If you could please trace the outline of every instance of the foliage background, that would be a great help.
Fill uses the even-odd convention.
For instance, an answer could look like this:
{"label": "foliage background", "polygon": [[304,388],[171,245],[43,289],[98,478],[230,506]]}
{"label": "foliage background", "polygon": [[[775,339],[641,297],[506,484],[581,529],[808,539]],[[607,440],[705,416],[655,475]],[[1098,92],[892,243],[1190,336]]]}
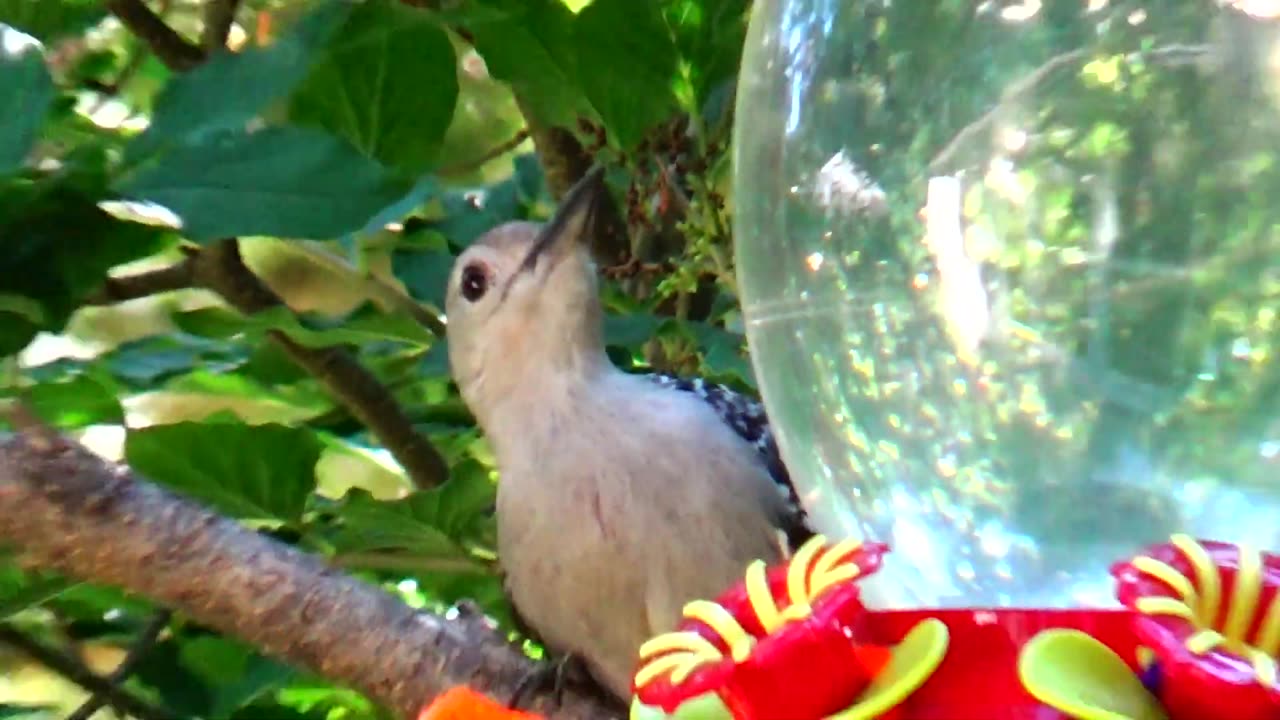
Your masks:
{"label": "foliage background", "polygon": [[[731,291],[724,189],[732,91],[745,25],[745,1],[707,0],[637,4],[629,0],[428,2],[314,0],[109,2],[5,0],[0,88],[7,109],[0,133],[0,384],[6,397],[22,396],[48,422],[154,480],[393,590],[411,604],[440,610],[469,597],[505,623],[508,615],[493,573],[493,462],[448,377],[439,307],[451,259],[484,231],[505,220],[546,218],[560,192],[596,158],[606,163],[628,239],[600,250],[617,264],[607,288],[610,352],[622,366],[700,372],[742,385],[749,382]],[[159,618],[147,599],[19,567],[12,552],[0,558],[0,620],[6,628],[68,649],[96,670],[107,672],[135,645],[148,645],[123,687],[186,717],[371,717],[379,713],[366,700],[287,667],[182,618]],[[85,694],[0,648],[0,716],[63,717]],[[205,276],[212,259],[238,256],[285,303],[243,297],[234,272]],[[377,380],[374,399],[322,363],[297,363],[297,348],[314,358],[336,349]],[[380,440],[362,411],[427,436],[430,448]],[[400,411],[369,411],[377,393],[390,393]]]}
{"label": "foliage background", "polygon": [[[600,232],[610,353],[621,367],[702,374],[750,391],[730,240],[729,135],[748,0],[363,0],[39,0],[0,0],[0,98],[0,390],[25,397],[44,419],[149,478],[400,594],[408,603],[441,611],[468,597],[504,623],[509,619],[493,571],[493,460],[448,377],[440,309],[443,281],[456,253],[500,221],[546,218],[560,193],[595,160],[607,166],[618,212]],[[987,246],[983,264],[1008,280],[1005,310],[1072,353],[1105,346],[1106,364],[1141,382],[1174,390],[1142,423],[1103,422],[1127,410],[1091,400],[1083,441],[1104,461],[1121,440],[1175,448],[1169,460],[1228,474],[1247,461],[1218,438],[1274,436],[1276,305],[1276,126],[1234,111],[1259,94],[1277,98],[1267,77],[1217,86],[1190,61],[1162,74],[1134,52],[1213,41],[1243,57],[1267,45],[1251,26],[1222,20],[1213,2],[872,3],[828,61],[848,66],[847,111],[826,114],[867,138],[856,157],[896,197],[918,197],[931,163],[982,177],[965,213],[1001,223],[1003,246]],[[186,717],[377,718],[368,700],[282,665],[181,617],[158,616],[148,599],[22,567],[0,555],[0,630],[59,644],[102,672],[146,644],[123,687]],[[1012,380],[979,421],[938,413],[917,424],[859,420],[865,473],[900,456],[955,459],[962,477],[993,457],[968,430],[1030,428],[1052,439],[1083,416],[1053,413],[1055,398],[1029,397]],[[1036,102],[1012,103],[1033,135],[1010,177],[991,173],[953,141],[973,131],[1010,82],[1085,43],[1093,46],[1070,81],[1037,87]],[[0,647],[0,717],[61,717],[85,695]],[[1095,207],[1080,179],[1105,167],[1116,171],[1125,226],[1115,264],[1082,260]],[[867,257],[919,257],[919,207],[900,205],[867,242]],[[1077,323],[1093,299],[1124,293],[1130,267],[1168,279],[1148,299],[1094,325]],[[1019,7],[1035,5],[1044,19],[1004,45],[995,42]],[[904,374],[864,338],[867,377],[898,378]],[[1017,288],[1058,286],[1060,303],[1030,303]],[[1001,193],[1016,180],[1039,188],[1028,205]]]}

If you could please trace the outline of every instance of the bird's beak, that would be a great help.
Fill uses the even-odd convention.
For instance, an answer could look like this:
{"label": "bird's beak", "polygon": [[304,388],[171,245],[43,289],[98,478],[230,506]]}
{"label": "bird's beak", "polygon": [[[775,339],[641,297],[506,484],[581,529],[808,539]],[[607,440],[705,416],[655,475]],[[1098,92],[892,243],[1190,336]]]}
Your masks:
{"label": "bird's beak", "polygon": [[586,243],[594,225],[594,217],[606,190],[603,180],[604,172],[602,166],[596,165],[566,193],[554,215],[544,226],[522,264],[521,271],[532,271],[541,262],[546,261],[553,265],[557,263],[580,243]]}

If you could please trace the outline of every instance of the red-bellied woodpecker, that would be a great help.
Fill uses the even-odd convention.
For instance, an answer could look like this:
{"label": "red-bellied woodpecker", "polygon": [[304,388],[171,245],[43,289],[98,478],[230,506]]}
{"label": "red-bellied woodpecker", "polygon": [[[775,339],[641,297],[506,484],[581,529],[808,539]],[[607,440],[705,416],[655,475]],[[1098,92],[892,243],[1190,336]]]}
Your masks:
{"label": "red-bellied woodpecker", "polygon": [[675,628],[687,600],[715,597],[739,580],[752,559],[778,560],[810,536],[760,403],[704,380],[625,373],[606,356],[596,273],[587,248],[594,210],[604,188],[597,169],[570,190],[554,217],[544,225],[516,221],[493,229],[460,255],[449,278],[446,303],[451,368],[461,393],[493,447],[499,470],[497,509],[499,556],[506,590],[521,621],[553,652],[580,658],[595,679],[620,699],[629,698],[631,679],[642,641]]}

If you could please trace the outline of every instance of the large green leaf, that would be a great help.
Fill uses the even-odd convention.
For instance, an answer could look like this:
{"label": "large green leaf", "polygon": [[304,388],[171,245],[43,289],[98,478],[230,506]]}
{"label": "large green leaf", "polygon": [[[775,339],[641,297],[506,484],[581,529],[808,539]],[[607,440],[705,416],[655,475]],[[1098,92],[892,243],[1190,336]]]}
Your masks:
{"label": "large green leaf", "polygon": [[669,117],[676,104],[674,89],[678,64],[677,51],[663,17],[655,4],[630,0],[595,0],[574,19],[572,42],[576,52],[578,81],[614,140],[624,148],[630,148],[640,141],[647,130]]}
{"label": "large green leaf", "polygon": [[123,343],[96,361],[114,378],[135,387],[149,387],[197,367],[203,367],[211,371],[224,371],[238,366],[248,358],[250,349],[238,345],[210,340],[181,333],[164,334]]}
{"label": "large green leaf", "polygon": [[131,467],[150,479],[209,504],[218,510],[239,518],[298,521],[315,484],[315,468],[323,445],[311,430],[274,424],[257,425],[184,422],[150,427],[130,431],[125,442],[125,457]]}
{"label": "large green leaf", "polygon": [[128,156],[136,159],[173,145],[197,141],[210,134],[228,130],[241,130],[269,104],[287,95],[305,78],[317,54],[350,13],[353,4],[345,0],[321,0],[313,10],[299,20],[273,44],[236,53],[220,52],[201,65],[169,82],[156,102],[153,116],[147,130],[128,145]]}
{"label": "large green leaf", "polygon": [[736,74],[744,44],[747,22],[748,0],[664,0],[663,13],[676,44],[677,49],[687,68],[688,78],[699,107],[703,106],[722,82]]}
{"label": "large green leaf", "polygon": [[704,355],[704,365],[707,373],[717,376],[732,376],[754,387],[754,379],[750,363],[745,352],[745,339],[742,335],[705,323],[688,323],[687,327],[698,343]]}
{"label": "large green leaf", "polygon": [[[122,423],[124,419],[123,410],[112,388],[85,375],[81,375],[64,381],[42,383],[24,389],[25,396],[38,416],[56,427],[65,428],[79,428],[94,424],[113,423]],[[0,426],[6,424],[0,420]]]}
{"label": "large green leaf", "polygon": [[396,250],[392,256],[392,269],[397,279],[404,283],[406,289],[412,297],[434,304],[438,308],[443,308],[447,281],[455,259],[452,254],[443,250],[419,249]]}
{"label": "large green leaf", "polygon": [[660,318],[646,311],[637,310],[624,314],[608,314],[605,318],[605,340],[607,345],[631,349],[637,347],[651,339],[666,325],[673,324],[673,319]]}
{"label": "large green leaf", "polygon": [[450,480],[438,488],[416,492],[401,500],[381,502],[360,489],[351,491],[337,508],[342,524],[332,539],[339,552],[386,551],[398,550],[429,557],[465,556],[464,541],[487,541],[489,532],[487,511],[493,506],[496,487],[482,466],[474,461],[465,461],[452,470]]}
{"label": "large green leaf", "polygon": [[0,23],[6,24],[34,37],[46,44],[65,36],[79,33],[106,17],[106,9],[100,0],[0,0]]}
{"label": "large green leaf", "polygon": [[390,0],[368,0],[353,12],[324,55],[291,99],[290,117],[294,122],[325,128],[351,141],[361,152],[385,164],[418,173],[430,168],[450,123],[459,92],[455,52],[448,36],[427,13]]}
{"label": "large green leaf", "polygon": [[344,343],[359,344],[384,341],[426,346],[435,343],[435,337],[414,319],[402,314],[384,314],[371,307],[362,308],[340,324],[329,327],[319,327],[307,322],[285,307],[272,308],[248,316],[220,307],[209,307],[177,314],[173,318],[180,329],[201,337],[226,338],[241,334],[258,335],[269,330],[281,330],[301,344],[314,347]]}
{"label": "large green leaf", "polygon": [[[12,352],[11,343],[21,341],[23,334],[40,330],[60,331],[69,315],[103,280],[108,268],[153,254],[175,239],[172,234],[161,229],[120,220],[101,210],[91,198],[53,178],[33,184],[19,182],[0,188],[0,246],[6,257],[0,264],[0,289],[9,298],[0,298],[0,351]],[[23,297],[31,307],[24,311]]]}
{"label": "large green leaf", "polygon": [[[12,299],[0,295],[0,357],[7,356],[18,352],[28,345],[41,329],[42,311],[33,316],[7,306],[6,301]],[[28,303],[38,304],[28,298],[17,298]]]}
{"label": "large green leaf", "polygon": [[[183,633],[164,639],[150,649],[137,665],[134,676],[140,683],[153,689],[166,706],[183,717],[230,718],[244,705],[273,691],[299,675],[297,670],[262,655],[243,643],[225,638],[204,634],[197,635]],[[265,719],[273,715],[259,715]]]}
{"label": "large green leaf", "polygon": [[[417,183],[403,196],[374,215],[363,227],[358,230],[356,234],[365,234],[374,233],[384,229],[387,225],[402,219],[411,212],[429,201],[439,190],[439,184],[437,178],[433,175],[424,175],[418,179]],[[354,235],[342,239],[346,243],[355,243]]]}
{"label": "large green leaf", "polygon": [[[41,52],[33,45],[12,55],[0,49],[0,97],[4,98],[5,109],[0,115],[0,175],[23,167],[55,96],[55,88]],[[0,25],[0,34],[12,32]]]}
{"label": "large green leaf", "polygon": [[[572,128],[579,116],[593,113],[576,79],[573,48],[573,15],[561,0],[488,0],[475,4],[472,13],[462,18],[462,23],[473,39],[473,45],[483,58],[491,77],[508,83],[539,121]],[[614,77],[614,83],[627,84]]]}
{"label": "large green leaf", "polygon": [[439,232],[452,244],[459,247],[467,247],[484,233],[502,223],[526,217],[526,209],[521,205],[519,187],[515,178],[510,178],[480,191],[450,191],[439,198],[444,214],[442,218],[426,224],[429,229]]}
{"label": "large green leaf", "polygon": [[348,142],[313,129],[286,126],[269,128],[251,133],[228,133],[177,149],[123,177],[115,189],[122,194],[163,205],[181,217],[185,236],[202,243],[229,236],[250,235],[323,239],[336,237],[364,226],[368,219],[409,191],[413,185],[358,152]]}
{"label": "large green leaf", "polygon": [[183,643],[180,652],[181,662],[188,668],[207,680],[209,685],[217,688],[205,717],[228,717],[237,709],[265,693],[277,688],[298,675],[298,671],[286,665],[262,655],[243,643],[225,638],[204,636],[193,638]]}
{"label": "large green leaf", "polygon": [[76,583],[51,573],[23,570],[8,562],[0,560],[0,621],[6,620],[10,617],[28,608],[44,602],[64,592]]}

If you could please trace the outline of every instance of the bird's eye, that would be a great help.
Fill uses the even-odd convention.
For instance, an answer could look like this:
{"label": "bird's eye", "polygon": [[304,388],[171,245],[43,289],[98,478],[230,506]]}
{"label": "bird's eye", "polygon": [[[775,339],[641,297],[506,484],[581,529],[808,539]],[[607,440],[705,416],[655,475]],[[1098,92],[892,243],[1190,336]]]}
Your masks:
{"label": "bird's eye", "polygon": [[463,268],[460,283],[461,295],[469,302],[475,302],[484,296],[488,288],[488,278],[483,269],[477,264],[470,264]]}

